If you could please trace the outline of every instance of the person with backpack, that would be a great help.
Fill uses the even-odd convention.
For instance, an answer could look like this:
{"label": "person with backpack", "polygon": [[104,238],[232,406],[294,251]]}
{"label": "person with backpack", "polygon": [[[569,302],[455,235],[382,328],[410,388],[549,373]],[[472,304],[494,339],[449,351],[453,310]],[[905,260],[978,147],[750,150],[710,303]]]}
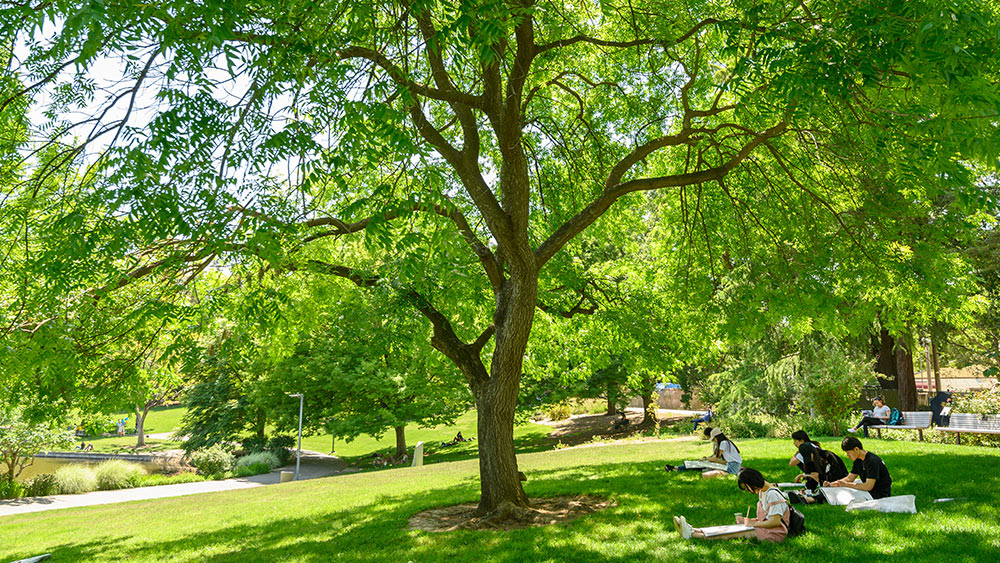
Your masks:
{"label": "person with backpack", "polygon": [[[709,479],[724,476],[728,474],[737,475],[741,468],[742,460],[740,449],[718,428],[705,428],[704,434],[713,441],[713,452],[711,456],[703,457],[699,460],[715,463],[722,463],[726,465],[726,471],[712,469],[702,471],[702,477]],[[667,464],[664,469],[669,472],[674,471],[702,470],[702,467],[688,467],[684,464],[677,466]]]}
{"label": "person with backpack", "polygon": [[821,448],[819,443],[811,440],[805,430],[798,430],[792,434],[792,440],[798,451],[790,460],[789,465],[793,467],[798,467],[801,473],[795,477],[794,483],[805,481],[806,489],[800,493],[794,491],[789,493],[789,499],[793,504],[797,503],[810,504],[822,502],[823,497],[817,493],[821,482],[839,480],[848,474],[846,467],[840,457],[834,453]]}
{"label": "person with backpack", "polygon": [[[830,482],[825,482],[823,486],[838,487],[846,487],[869,492],[874,500],[891,496],[892,479],[884,462],[880,457],[869,451],[864,450],[862,444],[857,437],[846,437],[843,441],[841,447],[853,463],[850,473],[842,479]],[[859,478],[863,481],[859,484],[853,482]]]}
{"label": "person with backpack", "polygon": [[754,539],[773,542],[781,542],[790,534],[801,533],[804,529],[804,517],[790,505],[784,495],[774,483],[766,481],[760,472],[751,468],[741,468],[737,480],[740,490],[758,495],[755,518],[737,516],[736,523],[753,529],[715,535],[709,529],[695,528],[689,525],[683,516],[673,516],[675,528],[682,538],[715,539]]}
{"label": "person with backpack", "polygon": [[864,437],[869,437],[868,427],[872,425],[884,425],[889,423],[892,409],[885,404],[883,397],[874,397],[873,402],[874,408],[869,415],[867,410],[859,423],[852,428],[848,429],[849,432],[854,433],[858,432],[858,429],[862,429]]}

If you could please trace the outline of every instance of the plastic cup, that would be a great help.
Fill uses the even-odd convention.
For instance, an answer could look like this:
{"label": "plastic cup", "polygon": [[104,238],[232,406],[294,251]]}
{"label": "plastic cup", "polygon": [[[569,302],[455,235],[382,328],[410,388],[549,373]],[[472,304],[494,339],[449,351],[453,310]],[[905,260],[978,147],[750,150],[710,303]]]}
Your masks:
{"label": "plastic cup", "polygon": [[734,514],[734,519],[736,524],[738,524],[742,523],[742,520],[744,517],[743,513],[737,512],[735,513]]}

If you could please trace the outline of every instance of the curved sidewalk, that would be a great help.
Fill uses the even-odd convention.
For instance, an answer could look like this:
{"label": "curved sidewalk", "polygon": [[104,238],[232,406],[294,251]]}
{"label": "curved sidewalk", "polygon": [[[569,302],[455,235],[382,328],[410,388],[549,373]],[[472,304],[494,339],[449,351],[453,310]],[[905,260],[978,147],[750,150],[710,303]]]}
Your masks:
{"label": "curved sidewalk", "polygon": [[[38,497],[0,500],[0,517],[11,515],[50,510],[172,497],[249,488],[280,483],[280,471],[294,470],[294,463],[269,473],[245,478],[143,487],[110,491],[102,491],[73,495],[57,495],[46,497]],[[303,453],[300,470],[300,480],[332,476],[344,472],[346,464],[338,458],[313,452]]]}

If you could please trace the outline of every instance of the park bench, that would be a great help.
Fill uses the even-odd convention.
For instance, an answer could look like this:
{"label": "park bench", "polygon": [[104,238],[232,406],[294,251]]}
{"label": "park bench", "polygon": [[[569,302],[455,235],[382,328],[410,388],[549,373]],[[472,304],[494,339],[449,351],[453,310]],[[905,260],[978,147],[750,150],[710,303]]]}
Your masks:
{"label": "park bench", "polygon": [[923,430],[931,428],[932,411],[903,411],[902,414],[901,424],[893,425],[886,424],[869,426],[869,429],[875,429],[881,440],[881,429],[904,430],[917,430],[919,440],[923,441]]}
{"label": "park bench", "polygon": [[996,435],[1000,434],[1000,415],[985,415],[970,413],[952,413],[950,416],[949,425],[945,427],[939,427],[935,429],[941,432],[951,432],[955,434],[956,440],[956,444],[961,444],[961,433],[988,434],[992,434]]}

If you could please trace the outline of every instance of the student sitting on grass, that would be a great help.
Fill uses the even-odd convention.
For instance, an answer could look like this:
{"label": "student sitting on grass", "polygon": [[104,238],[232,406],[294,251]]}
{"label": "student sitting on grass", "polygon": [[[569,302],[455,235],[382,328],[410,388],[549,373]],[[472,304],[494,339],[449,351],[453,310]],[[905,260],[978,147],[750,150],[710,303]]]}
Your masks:
{"label": "student sitting on grass", "polygon": [[817,494],[820,483],[827,481],[833,481],[845,477],[848,473],[842,460],[835,453],[823,450],[818,442],[812,441],[804,430],[798,430],[792,434],[792,440],[798,451],[789,461],[789,465],[800,469],[801,473],[794,478],[795,483],[806,481],[806,490],[800,493],[794,491],[789,493],[790,500],[794,503],[798,502],[808,504],[822,501],[822,497]]}
{"label": "student sitting on grass", "polygon": [[[825,482],[823,486],[838,487],[846,487],[869,492],[873,499],[877,499],[891,496],[891,489],[892,479],[885,464],[881,458],[874,453],[864,450],[862,444],[857,437],[848,437],[843,440],[841,448],[853,462],[852,469],[846,477],[832,482]],[[857,484],[853,482],[859,477],[863,483]]]}
{"label": "student sitting on grass", "polygon": [[[726,465],[726,470],[708,470],[702,472],[702,478],[713,478],[730,474],[737,475],[741,467],[742,459],[740,451],[734,443],[725,436],[720,428],[706,428],[704,434],[713,440],[713,456],[701,457],[700,461],[706,461],[714,463],[722,463]],[[685,465],[675,466],[668,464],[664,467],[666,471],[682,471],[703,469],[698,467],[689,467]]]}
{"label": "student sitting on grass", "polygon": [[757,494],[758,498],[755,518],[736,516],[736,522],[754,529],[714,535],[709,529],[692,528],[683,516],[673,516],[675,528],[683,538],[716,539],[720,540],[744,538],[775,542],[782,542],[787,535],[790,516],[790,507],[783,494],[773,483],[767,482],[759,471],[751,468],[742,468],[738,476],[738,485],[741,490]]}

